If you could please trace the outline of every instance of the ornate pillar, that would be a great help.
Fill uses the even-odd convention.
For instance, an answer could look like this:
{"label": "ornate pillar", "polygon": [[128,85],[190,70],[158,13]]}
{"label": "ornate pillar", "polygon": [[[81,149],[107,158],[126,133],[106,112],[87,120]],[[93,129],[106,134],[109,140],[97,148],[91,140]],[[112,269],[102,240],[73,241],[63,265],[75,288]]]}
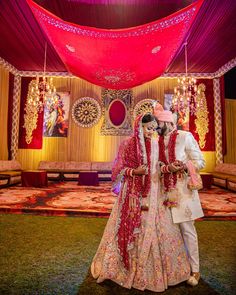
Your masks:
{"label": "ornate pillar", "polygon": [[13,100],[12,121],[12,125],[11,142],[11,156],[12,160],[16,159],[17,155],[18,147],[19,125],[20,104],[21,82],[21,78],[18,74],[14,77],[14,81]]}
{"label": "ornate pillar", "polygon": [[222,114],[221,105],[220,80],[219,78],[215,78],[214,80],[213,78],[213,83],[214,103],[214,111],[215,131],[215,137],[216,155],[216,164],[223,163],[222,141]]}

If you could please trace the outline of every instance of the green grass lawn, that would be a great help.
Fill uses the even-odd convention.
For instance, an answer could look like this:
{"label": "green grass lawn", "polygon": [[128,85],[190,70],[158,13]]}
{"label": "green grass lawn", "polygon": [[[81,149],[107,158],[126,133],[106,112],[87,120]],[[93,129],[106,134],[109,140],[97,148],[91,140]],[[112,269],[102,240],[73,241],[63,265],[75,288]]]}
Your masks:
{"label": "green grass lawn", "polygon": [[[97,218],[62,217],[46,217],[26,215],[0,215],[0,294],[18,294],[22,295],[33,294],[37,295],[56,294],[102,294],[154,294],[150,292],[141,292],[134,290],[125,290],[110,282],[99,285],[92,279],[89,273],[89,268],[101,238],[107,219]],[[236,240],[236,222],[230,221],[204,221],[196,223],[199,236],[202,275],[203,279],[198,287],[192,288],[182,284],[177,288],[169,288],[164,294],[198,294],[205,295],[204,291],[229,295],[236,294],[236,262],[235,248]]]}

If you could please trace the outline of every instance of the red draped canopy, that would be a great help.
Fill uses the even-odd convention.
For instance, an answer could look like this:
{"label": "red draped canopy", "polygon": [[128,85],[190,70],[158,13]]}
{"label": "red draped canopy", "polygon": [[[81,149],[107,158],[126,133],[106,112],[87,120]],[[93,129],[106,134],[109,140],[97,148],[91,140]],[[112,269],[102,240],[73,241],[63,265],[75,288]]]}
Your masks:
{"label": "red draped canopy", "polygon": [[165,70],[171,62],[177,51],[183,42],[190,27],[202,4],[203,0],[200,0],[189,6],[165,18],[140,26],[124,29],[112,30],[81,26],[64,21],[41,7],[31,0],[27,0],[36,18],[47,35],[62,60],[67,68],[71,73],[92,83],[106,88],[119,89],[127,89],[144,83],[159,77]]}

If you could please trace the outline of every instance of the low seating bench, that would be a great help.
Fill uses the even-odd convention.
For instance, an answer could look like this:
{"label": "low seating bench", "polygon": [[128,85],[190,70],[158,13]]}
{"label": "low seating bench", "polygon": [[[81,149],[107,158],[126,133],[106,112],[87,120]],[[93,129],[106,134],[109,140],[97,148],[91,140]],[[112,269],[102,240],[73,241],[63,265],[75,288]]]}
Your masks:
{"label": "low seating bench", "polygon": [[236,164],[226,163],[221,163],[216,166],[214,171],[212,172],[213,180],[213,184],[233,191],[236,191]]}
{"label": "low seating bench", "polygon": [[8,174],[9,175],[5,174],[0,174],[0,187],[5,187],[10,185],[10,175]]}
{"label": "low seating bench", "polygon": [[21,164],[16,160],[0,160],[0,188],[10,186],[10,185],[17,184],[21,182]]}
{"label": "low seating bench", "polygon": [[111,173],[113,162],[79,162],[71,161],[67,162],[47,161],[41,161],[39,164],[38,169],[47,171],[48,179],[51,180],[57,180],[61,181],[72,180],[78,181],[80,174],[81,171],[97,171],[98,175],[98,180],[101,181],[110,181],[111,179]]}

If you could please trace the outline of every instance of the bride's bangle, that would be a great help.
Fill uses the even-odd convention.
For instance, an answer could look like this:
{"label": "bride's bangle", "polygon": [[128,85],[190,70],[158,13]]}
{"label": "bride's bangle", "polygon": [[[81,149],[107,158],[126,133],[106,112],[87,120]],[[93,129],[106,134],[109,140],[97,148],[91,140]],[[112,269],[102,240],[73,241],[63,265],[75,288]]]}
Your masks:
{"label": "bride's bangle", "polygon": [[126,175],[132,177],[134,176],[133,171],[134,173],[134,169],[128,168],[126,170]]}
{"label": "bride's bangle", "polygon": [[161,168],[161,172],[164,173],[170,173],[169,166],[170,165],[162,165]]}

